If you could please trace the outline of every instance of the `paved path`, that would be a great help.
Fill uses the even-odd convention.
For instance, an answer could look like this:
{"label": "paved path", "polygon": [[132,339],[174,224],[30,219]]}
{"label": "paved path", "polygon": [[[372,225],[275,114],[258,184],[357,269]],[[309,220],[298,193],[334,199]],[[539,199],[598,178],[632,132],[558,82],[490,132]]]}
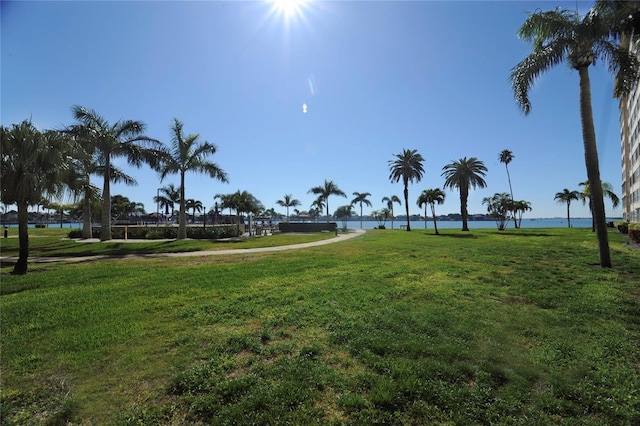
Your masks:
{"label": "paved path", "polygon": [[[199,251],[168,253],[134,254],[124,255],[101,255],[70,257],[63,256],[47,257],[29,257],[29,263],[73,262],[81,262],[108,259],[130,259],[176,257],[188,257],[260,253],[268,252],[292,250],[325,245],[339,242],[365,234],[366,230],[358,229],[353,232],[340,234],[336,237],[318,241],[282,246],[240,249],[209,250]],[[15,263],[18,257],[10,257],[0,256],[0,262]],[[134,242],[139,241],[149,242],[149,240],[112,240],[109,242]],[[87,243],[100,241],[95,239],[93,240],[82,240]]]}

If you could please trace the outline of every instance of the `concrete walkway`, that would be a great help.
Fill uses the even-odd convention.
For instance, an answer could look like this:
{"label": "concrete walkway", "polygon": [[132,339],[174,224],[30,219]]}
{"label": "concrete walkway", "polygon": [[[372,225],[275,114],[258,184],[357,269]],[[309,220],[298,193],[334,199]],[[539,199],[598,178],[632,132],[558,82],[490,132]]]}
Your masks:
{"label": "concrete walkway", "polygon": [[[255,248],[194,251],[188,252],[139,254],[119,255],[100,255],[69,257],[64,256],[46,257],[29,257],[29,263],[75,262],[82,262],[109,259],[131,259],[154,258],[177,257],[186,257],[228,255],[258,253],[282,251],[300,249],[336,243],[362,235],[366,232],[364,229],[358,229],[353,232],[339,234],[338,236],[329,239],[305,243],[282,246]],[[18,257],[8,257],[0,256],[0,262],[5,263],[13,263],[17,262]],[[151,240],[114,240],[108,241],[111,243],[117,242],[119,243],[148,242]],[[92,243],[99,242],[98,238],[89,240],[82,240],[83,243]]]}

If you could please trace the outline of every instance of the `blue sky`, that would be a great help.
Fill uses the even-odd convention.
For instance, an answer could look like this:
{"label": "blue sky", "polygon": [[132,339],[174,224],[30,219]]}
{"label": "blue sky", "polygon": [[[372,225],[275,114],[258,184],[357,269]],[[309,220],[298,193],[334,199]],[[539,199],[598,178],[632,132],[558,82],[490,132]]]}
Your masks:
{"label": "blue sky", "polygon": [[[275,202],[292,193],[306,211],[316,196],[307,192],[329,178],[350,197],[330,197],[330,211],[351,201],[353,192],[371,192],[372,209],[382,209],[381,197],[402,194],[402,184],[389,182],[388,162],[405,148],[418,150],[425,159],[425,176],[409,188],[411,214],[421,213],[415,201],[423,189],[443,187],[442,167],[453,160],[474,155],[488,166],[487,188],[470,193],[469,212],[485,213],[481,198],[509,190],[505,168],[497,159],[502,149],[510,149],[515,157],[509,166],[515,199],[530,201],[534,210],[524,217],[565,217],[567,207],[553,201],[554,194],[564,188],[575,189],[586,177],[578,104],[578,74],[562,63],[538,80],[531,94],[533,112],[526,117],[517,109],[508,78],[510,70],[531,51],[515,34],[529,12],[558,6],[585,11],[591,2],[459,1],[447,2],[425,1],[311,1],[301,5],[297,14],[287,15],[264,1],[1,2],[1,124],[8,125],[30,118],[39,129],[59,128],[72,123],[71,105],[81,105],[97,111],[110,122],[129,118],[146,122],[148,135],[169,144],[172,118],[182,120],[185,130],[217,145],[218,151],[212,159],[230,176],[228,185],[197,174],[186,175],[186,195],[212,208],[215,194],[248,190],[267,207],[285,213]],[[619,192],[621,177],[618,108],[612,96],[613,79],[602,65],[591,68],[592,96],[602,179]],[[112,194],[122,194],[154,213],[157,187],[179,183],[179,176],[168,176],[163,182],[147,167],[126,170],[138,180],[138,186],[112,185]],[[459,193],[447,191],[446,203],[436,209],[438,214],[459,213]],[[588,216],[588,209],[574,202],[572,217]],[[621,216],[620,209],[606,202],[608,216]]]}

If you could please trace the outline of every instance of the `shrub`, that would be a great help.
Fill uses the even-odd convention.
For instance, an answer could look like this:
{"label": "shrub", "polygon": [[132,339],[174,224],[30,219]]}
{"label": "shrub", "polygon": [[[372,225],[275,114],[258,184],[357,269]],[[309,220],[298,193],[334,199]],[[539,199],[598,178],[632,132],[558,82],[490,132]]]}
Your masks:
{"label": "shrub", "polygon": [[640,229],[629,229],[629,232],[628,232],[630,239],[639,244],[640,244]]}
{"label": "shrub", "polygon": [[628,234],[629,228],[629,223],[627,222],[614,222],[615,227],[617,228],[620,233],[624,234]]}
{"label": "shrub", "polygon": [[46,228],[46,224],[35,224],[35,228]]}
{"label": "shrub", "polygon": [[68,234],[68,238],[73,239],[82,237],[82,230],[80,229],[72,229]]}
{"label": "shrub", "polygon": [[382,230],[386,229],[385,225],[380,225],[376,228]]}

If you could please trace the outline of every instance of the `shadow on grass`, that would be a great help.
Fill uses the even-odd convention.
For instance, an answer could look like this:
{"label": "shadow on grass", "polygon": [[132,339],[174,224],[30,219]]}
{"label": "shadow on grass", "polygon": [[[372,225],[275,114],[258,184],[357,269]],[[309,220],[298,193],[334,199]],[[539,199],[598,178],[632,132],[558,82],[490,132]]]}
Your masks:
{"label": "shadow on grass", "polygon": [[425,233],[425,235],[437,237],[447,237],[451,238],[470,239],[475,239],[479,237],[475,235],[470,233],[459,231],[462,233],[445,233],[441,232],[437,235],[433,233]]}
{"label": "shadow on grass", "polygon": [[523,232],[503,230],[503,231],[496,230],[490,233],[493,235],[504,235],[523,236],[528,237],[526,236],[537,237],[553,237],[558,235],[556,235],[540,232]]}

